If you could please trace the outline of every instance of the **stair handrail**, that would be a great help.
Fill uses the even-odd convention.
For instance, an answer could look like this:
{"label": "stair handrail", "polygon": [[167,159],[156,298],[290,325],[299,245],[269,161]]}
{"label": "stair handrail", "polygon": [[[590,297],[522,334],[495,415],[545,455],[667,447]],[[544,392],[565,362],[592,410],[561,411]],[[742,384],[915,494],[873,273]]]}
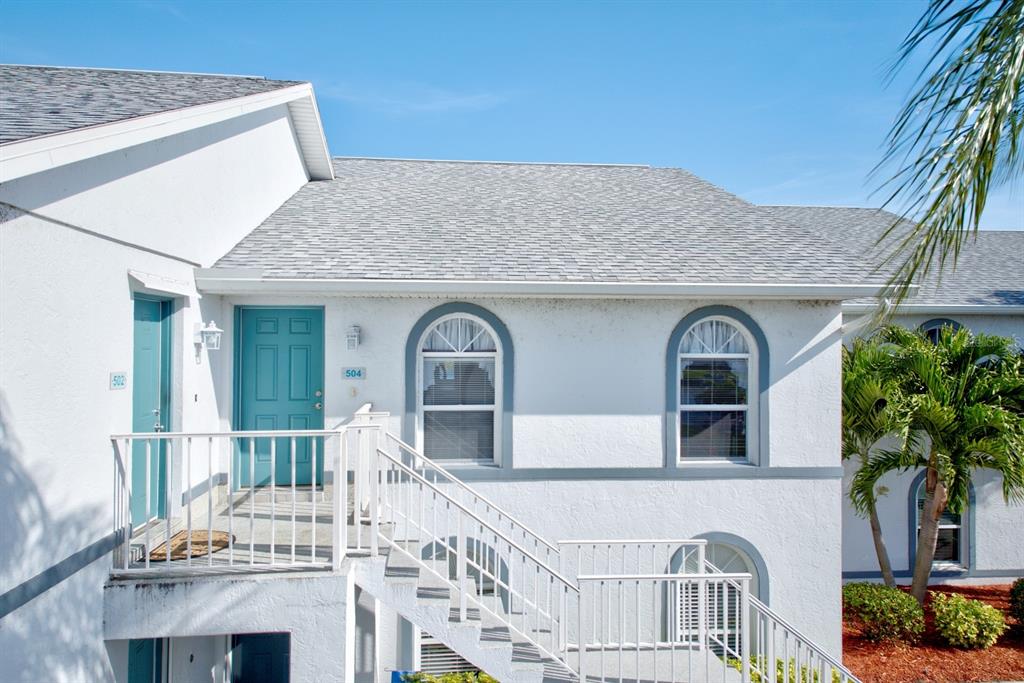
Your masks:
{"label": "stair handrail", "polygon": [[[371,502],[371,534],[372,538],[371,553],[376,554],[378,541],[400,552],[453,588],[458,599],[459,619],[466,620],[469,601],[537,649],[544,656],[561,665],[574,674],[564,643],[567,624],[568,605],[579,600],[579,587],[505,531],[476,512],[398,457],[378,446],[372,450],[377,455],[371,467]],[[389,485],[401,485],[403,476],[455,512],[455,527],[454,548],[445,540],[439,541],[459,558],[454,580],[425,565],[421,559],[380,529],[380,516],[397,512],[395,504],[404,498],[399,490],[396,497],[390,498],[384,489]],[[523,628],[517,628],[513,616],[490,609],[483,597],[476,594],[476,580],[469,577],[469,567],[473,562],[468,555],[468,527],[480,529],[530,564],[529,575],[537,577],[531,582],[535,592],[531,601],[526,583],[520,593],[516,591],[511,579],[497,589],[495,596],[502,590],[507,590],[510,598],[519,602]],[[448,539],[450,528],[446,531],[432,530],[427,532],[427,537]],[[549,625],[550,646],[544,642],[542,626]],[[417,534],[427,530],[421,513]],[[482,587],[485,568],[474,564],[480,573]],[[540,591],[542,585],[554,586],[555,590]],[[450,524],[447,513],[441,524]],[[398,529],[397,517],[390,522]],[[541,602],[546,593],[547,603]],[[391,476],[398,473],[398,480]],[[409,495],[408,504],[414,499]],[[538,630],[531,629],[532,623]]]}
{"label": "stair handrail", "polygon": [[447,494],[413,469],[379,447],[376,452],[441,496],[441,498],[469,516],[513,547],[540,567],[550,573],[552,577],[574,592],[579,593],[577,584],[564,577],[561,573],[539,558],[512,538],[504,531],[498,528]]}
{"label": "stair handrail", "polygon": [[496,514],[506,519],[512,526],[516,527],[532,540],[546,547],[557,559],[559,551],[557,545],[550,542],[508,512],[452,474],[448,470],[418,451],[412,446],[388,430],[384,430],[385,436],[418,460],[424,463],[424,468],[437,473],[449,483],[463,490],[480,501],[484,505],[494,510]]}
{"label": "stair handrail", "polygon": [[[789,632],[801,643],[832,668],[835,673],[839,675],[839,679],[832,677],[832,681],[836,683],[862,683],[855,675],[839,661],[788,622],[756,597],[752,595],[749,598],[749,603],[752,609],[760,613],[765,619],[775,623],[782,628]],[[716,565],[705,559],[705,568],[708,573],[725,574]],[[765,675],[771,677],[773,673],[767,673]],[[783,665],[789,667],[788,663]],[[821,683],[828,683],[826,680]]]}

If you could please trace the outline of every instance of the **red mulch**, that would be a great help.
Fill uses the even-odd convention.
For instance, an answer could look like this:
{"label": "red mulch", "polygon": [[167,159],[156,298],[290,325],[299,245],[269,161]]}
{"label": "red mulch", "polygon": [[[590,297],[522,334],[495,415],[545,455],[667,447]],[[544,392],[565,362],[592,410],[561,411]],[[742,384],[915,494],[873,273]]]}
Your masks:
{"label": "red mulch", "polygon": [[[983,650],[964,650],[948,646],[934,631],[931,612],[926,604],[926,630],[920,642],[916,645],[870,643],[859,636],[854,629],[845,624],[843,631],[844,664],[865,683],[952,683],[990,681],[1024,681],[1024,626],[1007,616],[1009,628],[993,647]],[[959,594],[988,603],[1007,614],[1009,606],[1009,585],[992,585],[988,586],[930,586],[930,590]]]}

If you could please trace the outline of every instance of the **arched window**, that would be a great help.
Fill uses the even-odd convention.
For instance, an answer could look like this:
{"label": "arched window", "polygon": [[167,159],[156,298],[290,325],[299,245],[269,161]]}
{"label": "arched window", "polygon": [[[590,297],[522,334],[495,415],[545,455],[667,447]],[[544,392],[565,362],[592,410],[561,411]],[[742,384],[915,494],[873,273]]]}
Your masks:
{"label": "arched window", "polygon": [[419,344],[417,390],[417,408],[418,440],[424,454],[431,459],[453,461],[496,461],[497,433],[500,429],[502,360],[496,334],[486,323],[478,318],[462,314],[453,314],[438,319],[423,334]]}
{"label": "arched window", "polygon": [[947,327],[954,331],[961,329],[962,325],[954,320],[943,318],[939,318],[929,320],[922,324],[919,329],[933,344],[938,343],[942,329]]}
{"label": "arched window", "polygon": [[[965,553],[966,537],[964,533],[962,515],[947,511],[940,517],[937,543],[933,563],[940,565],[966,566]],[[921,521],[926,495],[924,478],[914,489],[915,508],[916,512],[914,539],[919,538],[921,527]]]}
{"label": "arched window", "polygon": [[758,379],[756,346],[748,331],[733,319],[720,316],[711,316],[700,320],[687,329],[678,347],[678,452],[680,461],[749,461],[756,457]]}
{"label": "arched window", "polygon": [[[742,538],[727,533],[711,532],[697,538],[706,538],[707,543],[704,549],[704,557],[716,570],[726,573],[747,573],[752,576],[748,586],[751,596],[768,603],[768,578],[763,559],[754,547]],[[700,584],[692,581],[682,581],[676,584],[672,592],[674,640],[684,642],[699,642]],[[740,633],[735,623],[727,618],[727,607],[737,603],[739,596],[739,587],[735,584],[714,584],[708,588],[704,599],[717,603],[719,608],[711,612],[714,616],[706,624],[718,642],[733,649],[737,648]],[[696,552],[679,552],[673,558],[669,568],[672,573],[701,573],[709,570],[699,566]]]}

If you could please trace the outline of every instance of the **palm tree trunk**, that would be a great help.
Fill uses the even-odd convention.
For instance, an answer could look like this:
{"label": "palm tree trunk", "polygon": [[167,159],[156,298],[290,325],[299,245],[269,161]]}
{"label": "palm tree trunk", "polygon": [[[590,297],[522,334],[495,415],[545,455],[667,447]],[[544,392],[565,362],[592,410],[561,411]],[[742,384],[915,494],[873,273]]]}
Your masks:
{"label": "palm tree trunk", "polygon": [[869,520],[876,554],[883,580],[886,586],[895,586],[895,582],[887,550],[882,533],[876,507],[873,501],[869,508]]}
{"label": "palm tree trunk", "polygon": [[928,467],[926,478],[924,509],[921,514],[921,529],[918,537],[911,591],[911,593],[923,607],[935,553],[939,528],[939,520],[945,509],[947,498],[946,487],[939,481],[938,472],[932,467]]}

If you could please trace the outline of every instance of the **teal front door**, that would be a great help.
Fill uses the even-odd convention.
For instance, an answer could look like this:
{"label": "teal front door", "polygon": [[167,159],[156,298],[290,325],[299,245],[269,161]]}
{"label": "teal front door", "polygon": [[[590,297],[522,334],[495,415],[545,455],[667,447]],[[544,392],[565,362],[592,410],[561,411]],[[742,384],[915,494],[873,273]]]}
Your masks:
{"label": "teal front door", "polygon": [[[136,297],[134,301],[134,319],[132,393],[133,404],[132,417],[132,432],[165,432],[170,405],[170,352],[171,342],[170,323],[171,307],[169,301]],[[165,515],[166,449],[163,440],[133,441],[132,460],[131,517],[134,526]],[[148,475],[149,501],[146,497]]]}
{"label": "teal front door", "polygon": [[231,665],[231,683],[290,683],[290,634],[286,633],[237,634],[232,636]]}
{"label": "teal front door", "polygon": [[[248,431],[285,430],[315,430],[323,428],[324,316],[322,308],[280,308],[242,307],[239,311],[238,389],[239,429]],[[271,441],[276,443],[274,484],[291,485],[292,479],[291,443],[287,438],[274,439],[264,438],[254,440],[253,484],[268,486],[271,482]],[[312,485],[313,481],[311,438],[297,438],[295,445],[295,485]],[[243,440],[239,445],[236,479],[242,487],[250,485],[249,444]],[[317,444],[316,483],[322,482],[323,464],[322,438]]]}
{"label": "teal front door", "polygon": [[164,679],[163,672],[163,642],[159,639],[135,639],[129,641],[128,683],[162,683]]}

